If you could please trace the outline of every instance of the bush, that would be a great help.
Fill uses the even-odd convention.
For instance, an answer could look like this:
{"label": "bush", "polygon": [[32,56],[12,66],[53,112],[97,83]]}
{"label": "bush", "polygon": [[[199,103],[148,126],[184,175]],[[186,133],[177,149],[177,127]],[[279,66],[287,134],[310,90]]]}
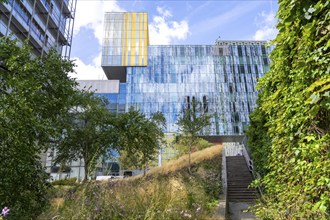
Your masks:
{"label": "bush", "polygon": [[[183,155],[188,153],[189,151],[188,143],[189,139],[185,137],[177,137],[176,140],[175,149],[176,149],[178,153],[177,157],[179,157]],[[207,141],[201,138],[197,138],[194,145],[193,144],[191,151],[192,149],[192,153],[193,152],[207,148],[211,146],[211,144]]]}
{"label": "bush", "polygon": [[262,172],[263,176],[258,182],[263,188],[263,198],[256,207],[256,215],[263,219],[330,219],[330,162],[329,158],[330,138],[330,47],[329,39],[330,33],[329,27],[330,21],[330,0],[320,0],[316,1],[308,0],[303,1],[297,0],[281,0],[279,4],[279,9],[277,15],[279,22],[277,26],[279,33],[273,42],[274,48],[270,57],[272,61],[270,71],[261,78],[258,83],[259,94],[258,101],[258,107],[251,116],[251,126],[248,133],[249,144],[257,162],[257,168]]}
{"label": "bush", "polygon": [[56,186],[54,185],[65,185],[72,186],[77,184],[77,178],[75,177],[71,178],[63,179],[53,181],[52,184],[52,185]]}

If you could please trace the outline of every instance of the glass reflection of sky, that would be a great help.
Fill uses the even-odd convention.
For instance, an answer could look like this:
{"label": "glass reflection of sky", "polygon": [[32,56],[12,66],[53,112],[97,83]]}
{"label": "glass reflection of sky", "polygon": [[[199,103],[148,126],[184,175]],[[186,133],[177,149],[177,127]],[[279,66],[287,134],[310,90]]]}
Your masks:
{"label": "glass reflection of sky", "polygon": [[217,134],[222,135],[242,134],[249,121],[248,115],[255,106],[257,94],[255,88],[257,80],[268,70],[269,61],[266,55],[267,52],[263,45],[230,45],[225,47],[225,54],[218,54],[219,47],[203,45],[197,45],[193,46],[149,46],[149,58],[147,67],[127,67],[127,80],[126,89],[121,85],[121,93],[119,103],[124,99],[123,92],[126,91],[126,111],[131,106],[139,109],[148,116],[152,113],[158,111],[163,112],[167,121],[167,132],[177,132],[176,122],[181,111],[187,101],[187,97],[194,97],[201,102],[207,100],[208,113],[213,115],[211,127],[209,129],[209,134],[213,135]]}

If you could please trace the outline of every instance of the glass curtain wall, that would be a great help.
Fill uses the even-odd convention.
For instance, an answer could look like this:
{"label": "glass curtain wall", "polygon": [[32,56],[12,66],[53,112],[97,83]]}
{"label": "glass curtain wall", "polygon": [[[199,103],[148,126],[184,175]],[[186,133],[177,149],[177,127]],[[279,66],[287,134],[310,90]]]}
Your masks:
{"label": "glass curtain wall", "polygon": [[149,46],[148,67],[127,67],[126,100],[126,111],[132,106],[137,109],[139,109],[148,116],[152,113],[160,110],[166,118],[167,122],[167,132],[177,132],[178,129],[176,125],[179,115],[185,106],[194,99],[202,103],[204,111],[212,115],[212,124],[208,131],[207,135],[233,135],[242,134],[249,121],[248,114],[252,111],[256,104],[257,92],[255,89],[257,81],[269,68],[269,62],[265,46],[261,44],[234,44],[228,45],[157,46]]}
{"label": "glass curtain wall", "polygon": [[105,13],[105,25],[103,46],[102,57],[102,66],[146,66],[148,54],[147,55],[148,45],[148,24],[147,13],[138,13],[134,12],[130,13]]}
{"label": "glass curtain wall", "polygon": [[76,0],[56,1],[58,0],[27,0],[23,1],[19,0],[8,0],[7,3],[0,3],[0,36],[7,36],[12,35],[12,37],[22,41],[29,39],[29,42],[33,49],[33,53],[37,56],[42,56],[48,52],[50,48],[54,47],[64,58],[70,58],[73,28],[73,22],[75,14]]}

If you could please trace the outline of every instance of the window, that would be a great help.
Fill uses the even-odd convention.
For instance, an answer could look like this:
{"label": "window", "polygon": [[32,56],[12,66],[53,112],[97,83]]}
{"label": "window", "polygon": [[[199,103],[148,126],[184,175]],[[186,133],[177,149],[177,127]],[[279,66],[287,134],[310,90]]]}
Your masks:
{"label": "window", "polygon": [[190,97],[188,95],[186,98],[187,108],[190,109]]}
{"label": "window", "polygon": [[251,66],[250,64],[247,65],[248,71],[248,73],[252,73]]}
{"label": "window", "polygon": [[234,88],[231,82],[229,85],[229,92],[232,93],[234,92]]}
{"label": "window", "polygon": [[241,64],[240,63],[239,68],[240,73],[245,73],[245,69],[243,64]]}
{"label": "window", "polygon": [[242,57],[243,56],[242,51],[242,46],[240,45],[238,45],[238,56]]}
{"label": "window", "polygon": [[261,46],[262,54],[262,55],[266,55],[266,49],[264,45]]}
{"label": "window", "polygon": [[265,56],[265,58],[263,58],[263,61],[264,65],[268,65],[268,60]]}
{"label": "window", "polygon": [[208,110],[208,106],[207,97],[205,96],[203,96],[203,108],[204,112],[206,112],[207,114]]}

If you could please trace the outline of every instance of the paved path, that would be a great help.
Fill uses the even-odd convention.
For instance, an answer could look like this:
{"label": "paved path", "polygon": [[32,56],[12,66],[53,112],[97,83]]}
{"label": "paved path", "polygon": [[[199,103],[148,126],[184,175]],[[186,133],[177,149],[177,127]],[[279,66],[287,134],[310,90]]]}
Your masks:
{"label": "paved path", "polygon": [[252,220],[257,219],[253,213],[249,212],[243,212],[248,209],[249,206],[253,205],[253,203],[243,202],[229,202],[229,207],[228,220]]}

